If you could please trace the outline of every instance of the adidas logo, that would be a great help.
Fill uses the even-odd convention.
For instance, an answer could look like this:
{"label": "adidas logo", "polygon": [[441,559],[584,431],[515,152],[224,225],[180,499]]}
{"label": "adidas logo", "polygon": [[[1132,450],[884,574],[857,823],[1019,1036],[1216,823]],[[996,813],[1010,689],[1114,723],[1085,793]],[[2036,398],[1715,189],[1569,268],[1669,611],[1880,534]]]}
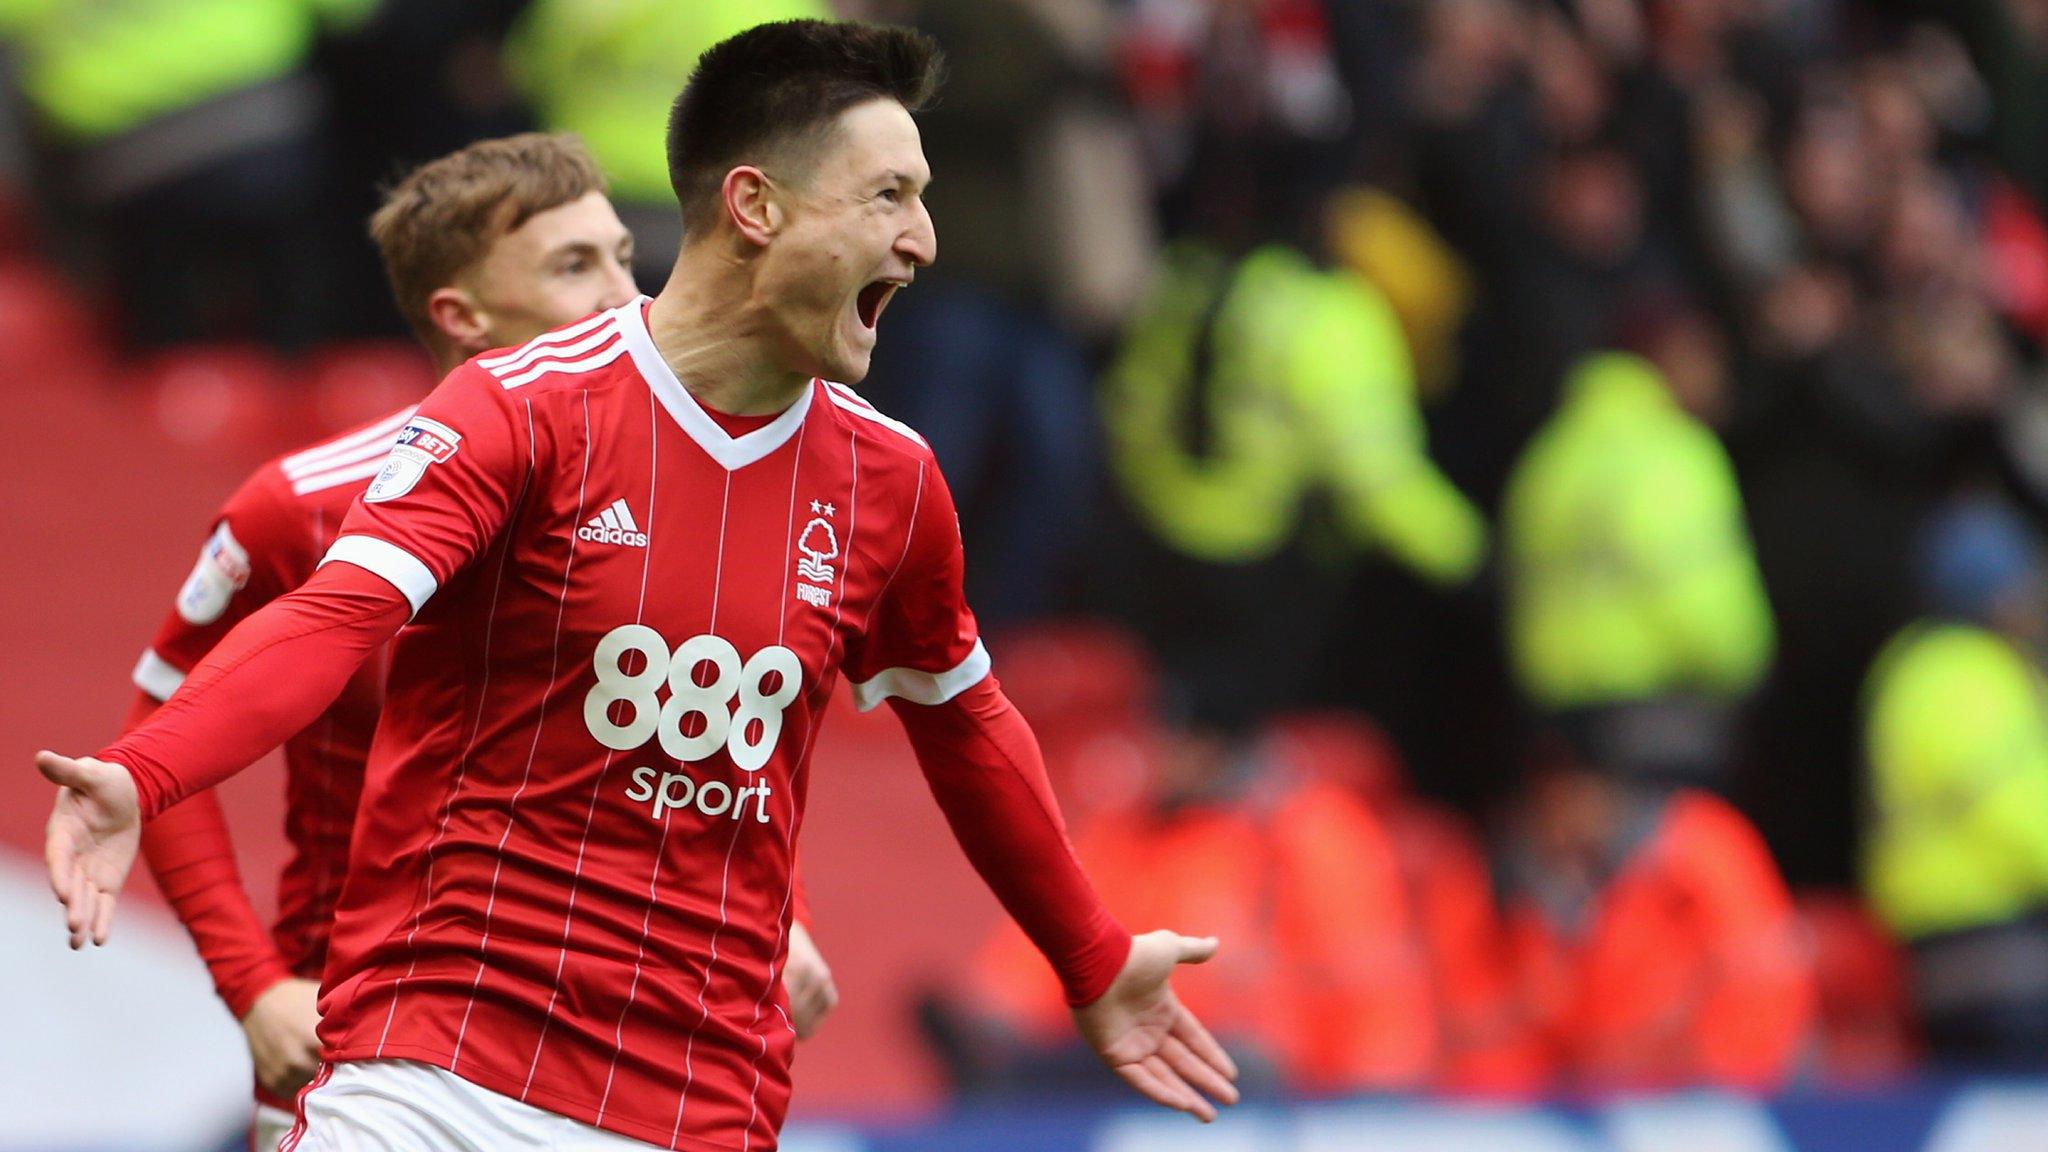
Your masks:
{"label": "adidas logo", "polygon": [[648,536],[639,529],[625,501],[621,498],[616,500],[602,513],[577,530],[577,538],[590,542],[637,547],[645,547],[648,543]]}

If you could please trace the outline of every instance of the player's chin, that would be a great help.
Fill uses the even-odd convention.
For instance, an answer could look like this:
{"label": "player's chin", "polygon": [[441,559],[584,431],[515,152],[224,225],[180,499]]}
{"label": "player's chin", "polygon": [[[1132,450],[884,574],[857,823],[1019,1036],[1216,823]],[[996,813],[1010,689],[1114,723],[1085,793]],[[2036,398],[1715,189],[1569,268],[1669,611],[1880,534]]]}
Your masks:
{"label": "player's chin", "polygon": [[861,382],[869,372],[874,344],[874,329],[861,329],[861,335],[841,340],[825,358],[823,377],[842,384],[855,385]]}
{"label": "player's chin", "polygon": [[864,352],[856,356],[850,355],[835,357],[823,375],[824,379],[851,386],[862,382],[870,370],[870,357]]}

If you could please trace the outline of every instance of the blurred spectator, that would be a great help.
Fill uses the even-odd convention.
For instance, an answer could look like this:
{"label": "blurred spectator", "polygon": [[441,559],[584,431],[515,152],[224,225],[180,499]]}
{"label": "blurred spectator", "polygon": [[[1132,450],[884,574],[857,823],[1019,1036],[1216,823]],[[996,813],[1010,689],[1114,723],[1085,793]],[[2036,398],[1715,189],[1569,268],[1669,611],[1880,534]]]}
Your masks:
{"label": "blurred spectator", "polygon": [[[1365,83],[1359,57],[1391,46],[1354,18],[1326,20],[1322,6],[1293,0],[1238,4],[1201,0],[1171,0],[1134,9],[1125,50],[1126,73],[1169,233],[1174,237],[1102,383],[1111,467],[1134,530],[1117,534],[1100,556],[1102,601],[1139,626],[1160,651],[1186,709],[1206,722],[1243,727],[1276,710],[1312,703],[1361,702],[1354,676],[1365,614],[1388,598],[1357,595],[1366,559],[1383,556],[1436,589],[1468,584],[1486,558],[1486,528],[1478,513],[1430,461],[1404,329],[1386,296],[1366,280],[1324,265],[1330,225],[1338,223],[1346,255],[1359,256],[1361,209],[1392,221],[1388,200],[1347,196],[1333,218],[1332,198],[1350,166],[1344,154],[1363,134],[1349,84]],[[1456,299],[1454,284],[1406,292],[1405,299]],[[1432,267],[1455,277],[1456,261],[1445,253]],[[1381,660],[1396,667],[1408,645],[1395,645]],[[1368,82],[1363,99],[1383,98]]]}
{"label": "blurred spectator", "polygon": [[1112,98],[1110,79],[1111,12],[1101,0],[905,0],[874,4],[875,14],[915,23],[946,45],[950,74],[943,99],[920,119],[920,133],[936,179],[927,198],[942,236],[940,260],[890,306],[887,337],[878,343],[864,391],[927,437],[959,498],[969,550],[968,588],[981,617],[995,625],[1042,616],[1072,600],[1080,553],[1095,519],[1101,482],[1101,436],[1093,409],[1087,342],[1112,335],[1140,289],[1153,245],[1151,220],[1128,118]]}
{"label": "blurred spectator", "polygon": [[336,154],[335,175],[324,195],[326,210],[341,234],[346,261],[334,289],[342,304],[341,333],[402,336],[405,322],[391,305],[374,245],[365,243],[360,222],[377,209],[379,193],[412,168],[480,139],[505,137],[534,129],[534,118],[504,72],[504,34],[528,0],[405,0],[380,4],[372,17],[324,43],[318,61],[334,95],[327,125]]}
{"label": "blurred spectator", "polygon": [[1458,370],[1456,341],[1471,306],[1474,287],[1470,270],[1423,216],[1397,197],[1376,188],[1345,188],[1332,198],[1330,209],[1330,242],[1333,258],[1378,288],[1399,320],[1412,355],[1418,393],[1426,402],[1453,387]]}
{"label": "blurred spectator", "polygon": [[[1230,941],[1229,949],[1176,981],[1177,994],[1268,1087],[1319,1094],[1421,1088],[1437,1064],[1438,1020],[1392,848],[1377,820],[1347,784],[1269,760],[1210,734],[1164,733],[1151,796],[1134,811],[1103,817],[1076,836],[1076,852],[1097,878],[1110,909],[1126,924],[1186,922]],[[943,1057],[965,1086],[987,1089],[1038,1087],[1078,1080],[1094,1058],[1068,1038],[1059,989],[1021,934],[1006,926],[984,947],[964,1010],[936,1013]]]}
{"label": "blurred spectator", "polygon": [[[1198,712],[1240,721],[1315,699],[1314,685],[1345,574],[1359,555],[1379,549],[1436,585],[1454,585],[1471,578],[1486,555],[1486,525],[1428,458],[1401,331],[1380,293],[1348,273],[1323,271],[1286,246],[1267,245],[1236,261],[1192,240],[1168,250],[1149,306],[1133,324],[1104,387],[1113,466],[1126,501],[1164,555],[1156,574],[1170,579],[1171,595],[1153,595],[1148,582],[1140,618],[1149,620],[1168,667],[1185,680]],[[1327,500],[1328,522],[1315,515]]]}
{"label": "blurred spectator", "polygon": [[1520,1012],[1487,851],[1475,828],[1456,813],[1415,793],[1397,748],[1368,720],[1345,712],[1286,716],[1271,726],[1264,739],[1265,754],[1278,768],[1343,785],[1370,808],[1388,838],[1425,964],[1439,1039],[1436,1062],[1428,1077],[1431,1089],[1456,1093],[1525,1093],[1544,1087],[1549,1068]]}
{"label": "blurred spectator", "polygon": [[129,343],[145,347],[198,338],[256,337],[287,346],[300,346],[327,331],[333,256],[318,208],[330,161],[323,132],[327,93],[308,63],[321,29],[363,20],[378,0],[130,0],[83,9],[64,0],[8,0],[0,6],[0,31],[18,55],[19,81],[62,171],[51,202],[79,211],[104,249],[99,255],[119,303]]}
{"label": "blurred spectator", "polygon": [[1653,364],[1630,354],[1606,353],[1589,358],[1573,371],[1557,414],[1533,441],[1510,480],[1502,518],[1508,599],[1508,633],[1519,681],[1528,697],[1595,765],[1629,779],[1719,783],[1731,735],[1731,710],[1764,677],[1773,653],[1773,628],[1730,463],[1712,432],[1684,407],[1709,413],[1718,400],[1710,373],[1679,376],[1694,386],[1678,396]]}
{"label": "blurred spectator", "polygon": [[1712,795],[1690,789],[1665,794],[1568,761],[1537,773],[1523,799],[1506,850],[1509,928],[1525,1016],[1561,1088],[1583,1091],[1652,1090],[1704,1083],[1763,1092],[1788,1082],[1809,1040],[1815,1001],[1812,962],[1796,929],[1790,893],[1757,832],[1739,813]]}
{"label": "blurred spectator", "polygon": [[1918,1066],[1922,1053],[1913,1030],[1907,959],[1901,946],[1856,894],[1842,889],[1800,893],[1797,913],[1813,951],[1818,1000],[1813,1069],[1822,1084],[1855,1088],[1896,1082],[1909,1077]]}
{"label": "blurred spectator", "polygon": [[2039,535],[2007,507],[1977,497],[1947,507],[1930,522],[1920,542],[1919,573],[1934,615],[1908,626],[1885,650],[1870,673],[1865,724],[1872,820],[1864,859],[1872,905],[1911,950],[1914,993],[1931,1053],[1957,1063],[2032,1068],[2048,1065],[2048,704],[2040,660],[2048,629],[2048,577]]}
{"label": "blurred spectator", "polygon": [[655,292],[665,283],[681,244],[682,230],[663,145],[670,108],[704,49],[754,24],[793,18],[829,18],[832,14],[824,0],[611,0],[531,0],[505,45],[509,73],[533,105],[543,129],[578,133],[607,175],[621,218],[636,237],[635,276],[644,292]]}

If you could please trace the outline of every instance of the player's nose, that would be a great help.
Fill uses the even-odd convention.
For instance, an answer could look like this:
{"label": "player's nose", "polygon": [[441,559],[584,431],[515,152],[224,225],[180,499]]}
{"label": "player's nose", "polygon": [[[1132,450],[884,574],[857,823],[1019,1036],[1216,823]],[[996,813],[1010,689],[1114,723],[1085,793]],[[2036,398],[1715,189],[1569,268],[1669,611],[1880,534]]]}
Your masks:
{"label": "player's nose", "polygon": [[607,267],[604,290],[599,310],[606,310],[621,306],[637,298],[640,293],[629,264],[616,260],[610,260]]}
{"label": "player's nose", "polygon": [[911,227],[900,236],[896,245],[896,252],[917,267],[927,267],[936,261],[937,245],[935,226],[928,209],[921,198],[916,201],[916,219]]}

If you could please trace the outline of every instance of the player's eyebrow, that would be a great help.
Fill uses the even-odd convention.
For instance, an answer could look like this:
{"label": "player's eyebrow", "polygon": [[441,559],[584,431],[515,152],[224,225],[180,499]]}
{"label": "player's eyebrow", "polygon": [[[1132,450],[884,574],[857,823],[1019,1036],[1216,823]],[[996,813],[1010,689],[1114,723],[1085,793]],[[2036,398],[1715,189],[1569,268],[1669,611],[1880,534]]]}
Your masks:
{"label": "player's eyebrow", "polygon": [[932,179],[928,176],[921,182],[912,174],[892,168],[883,173],[886,180],[900,186],[909,186],[921,192],[929,188]]}
{"label": "player's eyebrow", "polygon": [[[603,246],[588,240],[577,239],[566,241],[548,250],[543,257],[544,262],[549,263],[567,256],[580,254],[595,255],[603,251]],[[615,248],[632,246],[631,235],[621,238]]]}

